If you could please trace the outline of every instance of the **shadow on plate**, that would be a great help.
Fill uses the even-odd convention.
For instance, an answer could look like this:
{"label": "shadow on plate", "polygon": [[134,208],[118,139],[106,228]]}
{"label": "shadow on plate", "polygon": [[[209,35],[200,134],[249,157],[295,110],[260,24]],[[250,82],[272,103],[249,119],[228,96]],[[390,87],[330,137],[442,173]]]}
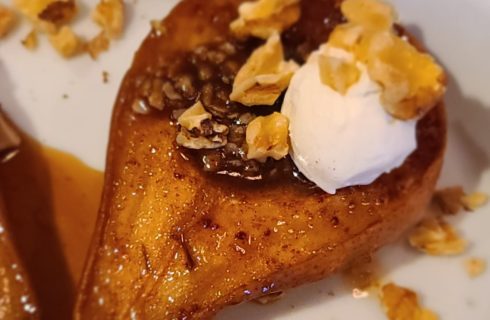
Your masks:
{"label": "shadow on plate", "polygon": [[[70,277],[60,241],[55,227],[52,204],[52,194],[49,171],[41,155],[41,146],[22,133],[22,143],[19,154],[9,162],[0,166],[0,185],[5,201],[6,211],[7,229],[11,234],[14,244],[29,276],[34,290],[38,299],[43,319],[70,319],[75,289],[73,281]],[[0,102],[5,106],[9,105],[9,110],[15,110],[15,118],[26,128],[30,126],[29,116],[23,113],[23,108],[17,104],[13,93],[16,87],[9,80],[9,76],[4,65],[0,64]]]}

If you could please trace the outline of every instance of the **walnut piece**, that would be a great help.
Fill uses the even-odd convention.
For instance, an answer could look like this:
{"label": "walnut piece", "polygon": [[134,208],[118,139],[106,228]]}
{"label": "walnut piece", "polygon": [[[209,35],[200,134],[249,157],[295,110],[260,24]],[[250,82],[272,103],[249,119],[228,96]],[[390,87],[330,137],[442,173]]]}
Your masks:
{"label": "walnut piece", "polygon": [[100,32],[99,34],[88,42],[87,45],[86,49],[92,59],[96,60],[101,53],[106,51],[109,49],[110,45],[110,41],[105,32]]}
{"label": "walnut piece", "polygon": [[188,130],[192,130],[201,126],[202,121],[213,118],[212,117],[211,113],[207,112],[204,108],[203,104],[199,101],[185,111],[178,119],[178,123],[184,128]]}
{"label": "walnut piece", "polygon": [[393,320],[437,320],[438,316],[433,312],[420,306],[418,295],[413,291],[399,286],[393,283],[389,283],[381,288],[381,299],[388,319]]}
{"label": "walnut piece", "polygon": [[467,241],[461,238],[457,233],[453,227],[446,222],[440,217],[435,218],[428,218],[420,223],[409,236],[409,241],[410,245],[420,251],[430,255],[441,256],[454,255],[458,255],[464,252],[467,247]]}
{"label": "walnut piece", "polygon": [[234,80],[232,93],[230,95],[230,99],[241,103],[247,106],[264,105],[273,105],[282,92],[286,89],[294,73],[298,69],[298,65],[293,61],[284,62],[284,54],[282,45],[278,34],[273,34],[264,45],[255,50],[245,64],[239,71]]}
{"label": "walnut piece", "polygon": [[[370,77],[380,85],[382,89],[381,101],[386,111],[396,118],[403,120],[415,119],[424,115],[438,103],[445,92],[446,77],[443,70],[430,55],[419,51],[404,38],[399,37],[395,32],[393,25],[396,20],[396,13],[391,6],[378,0],[346,0],[342,2],[341,9],[348,22],[337,26],[330,36],[328,44],[354,53],[358,61],[366,65]],[[346,73],[352,72],[348,69],[340,71]]]}
{"label": "walnut piece", "polygon": [[14,12],[8,8],[0,4],[0,38],[7,36],[7,35],[14,27],[16,23],[16,17]]}
{"label": "walnut piece", "polygon": [[490,197],[486,194],[481,192],[477,192],[461,197],[461,203],[464,208],[469,211],[474,211],[483,206],[488,202],[489,198]]}
{"label": "walnut piece", "polygon": [[225,146],[227,142],[228,127],[218,123],[212,119],[212,115],[204,109],[204,105],[199,101],[181,114],[177,121],[180,126],[180,130],[177,136],[176,141],[178,145],[191,149],[214,149]]}
{"label": "walnut piece", "polygon": [[246,2],[240,5],[239,10],[239,18],[230,24],[230,29],[237,37],[242,38],[249,36],[255,36],[263,39],[267,39],[275,33],[280,33],[288,28],[298,21],[301,13],[299,0],[259,0],[252,2]]}
{"label": "walnut piece", "polygon": [[259,161],[264,162],[270,157],[276,160],[282,159],[288,154],[289,148],[288,142],[289,124],[288,118],[280,113],[274,112],[272,115],[257,117],[249,123],[246,133],[246,140],[248,147],[247,159],[255,159]]}
{"label": "walnut piece", "polygon": [[444,214],[449,214],[453,215],[458,213],[463,209],[463,205],[461,200],[465,194],[463,188],[459,186],[451,187],[436,191],[433,197],[433,200],[435,203]]}
{"label": "walnut piece", "polygon": [[118,38],[122,33],[124,25],[124,4],[122,0],[101,0],[94,10],[92,14],[92,18],[106,33],[110,38]]}
{"label": "walnut piece", "polygon": [[38,15],[39,19],[55,25],[58,27],[67,24],[73,20],[76,15],[78,10],[76,4],[74,0],[63,0],[61,1],[55,1],[48,4]]}
{"label": "walnut piece", "polygon": [[322,82],[343,95],[345,95],[350,87],[358,81],[360,77],[360,71],[354,59],[346,59],[330,56],[328,51],[337,49],[335,48],[329,48],[327,51],[319,55],[320,79],[321,77]]}
{"label": "walnut piece", "polygon": [[66,58],[72,57],[83,51],[82,50],[84,45],[82,40],[77,36],[69,26],[63,26],[57,33],[49,36],[49,40],[52,45],[57,51],[61,55]]}
{"label": "walnut piece", "polygon": [[471,258],[466,260],[465,260],[464,264],[466,271],[471,278],[475,278],[481,276],[486,270],[487,264],[485,260],[478,258]]}
{"label": "walnut piece", "polygon": [[38,46],[38,39],[36,30],[34,29],[26,35],[26,36],[21,42],[24,47],[30,51],[34,51]]}
{"label": "walnut piece", "polygon": [[13,3],[16,9],[17,9],[27,18],[31,21],[36,29],[40,31],[52,34],[57,31],[57,26],[50,21],[45,21],[38,16],[50,5],[59,1],[57,0],[13,0]]}

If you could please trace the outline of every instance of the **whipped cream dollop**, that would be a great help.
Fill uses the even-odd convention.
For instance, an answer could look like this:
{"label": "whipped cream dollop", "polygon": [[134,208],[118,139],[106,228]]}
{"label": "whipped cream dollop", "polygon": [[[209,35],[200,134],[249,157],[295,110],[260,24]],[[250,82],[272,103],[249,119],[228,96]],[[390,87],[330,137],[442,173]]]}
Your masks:
{"label": "whipped cream dollop", "polygon": [[334,194],[338,189],[349,186],[370,184],[380,176],[402,165],[405,160],[417,147],[416,134],[416,120],[405,121],[397,120],[386,112],[380,101],[381,89],[379,85],[370,79],[365,65],[359,62],[355,63],[361,72],[359,80],[350,87],[344,96],[322,82],[320,74],[319,55],[327,55],[340,59],[352,60],[352,55],[347,51],[325,45],[311,55],[307,62],[294,75],[285,96],[281,112],[289,118],[290,124],[291,157],[302,174],[328,193]]}

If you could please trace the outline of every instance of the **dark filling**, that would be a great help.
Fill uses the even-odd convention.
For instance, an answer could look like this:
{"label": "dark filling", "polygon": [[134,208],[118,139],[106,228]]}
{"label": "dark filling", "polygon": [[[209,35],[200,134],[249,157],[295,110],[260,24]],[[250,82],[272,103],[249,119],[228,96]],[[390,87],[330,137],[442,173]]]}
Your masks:
{"label": "dark filling", "polygon": [[[206,45],[184,54],[168,69],[140,77],[137,82],[139,92],[142,99],[134,105],[137,112],[147,112],[148,110],[165,109],[169,115],[177,130],[181,130],[175,120],[189,107],[199,99],[207,111],[213,115],[212,121],[204,121],[199,129],[195,129],[188,133],[191,138],[200,137],[226,139],[227,143],[220,148],[194,150],[181,147],[183,153],[198,164],[206,172],[242,178],[250,180],[274,180],[293,177],[307,182],[297,170],[289,156],[279,161],[269,159],[264,163],[246,158],[247,148],[245,141],[247,124],[257,116],[270,114],[275,111],[280,111],[283,97],[279,98],[273,106],[264,106],[246,107],[229,99],[235,76],[252,52],[265,42],[259,39],[250,39],[242,42],[230,37],[224,41]],[[301,1],[302,13],[300,20],[281,35],[287,59],[292,59],[302,64],[311,52],[327,41],[329,34],[338,24],[344,21],[335,0],[321,0],[314,6],[308,6],[309,1]],[[227,126],[227,130],[221,138],[213,129],[215,123]]]}

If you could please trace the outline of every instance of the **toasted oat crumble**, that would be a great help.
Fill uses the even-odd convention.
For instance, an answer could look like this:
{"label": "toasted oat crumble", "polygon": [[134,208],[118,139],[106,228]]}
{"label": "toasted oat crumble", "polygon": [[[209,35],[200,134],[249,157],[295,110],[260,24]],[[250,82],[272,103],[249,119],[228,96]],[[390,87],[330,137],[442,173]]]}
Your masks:
{"label": "toasted oat crumble", "polygon": [[300,17],[300,0],[257,0],[259,1],[246,2],[240,5],[239,10],[239,18],[232,22],[230,26],[231,31],[239,38],[243,38],[249,36],[255,36],[263,39],[267,39],[275,33],[280,33],[294,24]]}
{"label": "toasted oat crumble", "polygon": [[487,263],[484,259],[478,258],[471,258],[464,261],[464,265],[467,273],[471,278],[475,278],[480,276],[485,272],[487,267]]}
{"label": "toasted oat crumble", "polygon": [[233,90],[229,97],[233,101],[239,102],[247,106],[266,105],[273,105],[281,94],[288,86],[291,79],[294,73],[299,67],[294,61],[285,61],[282,44],[278,34],[273,34],[264,45],[255,50],[245,64],[239,71],[235,78],[233,85]]}
{"label": "toasted oat crumble", "polygon": [[449,255],[458,255],[464,252],[467,247],[467,241],[461,238],[453,227],[444,221],[442,217],[432,217],[424,220],[413,230],[409,237],[409,242],[411,246],[422,252],[432,255],[440,256]]}
{"label": "toasted oat crumble", "polygon": [[417,293],[409,289],[398,286],[394,283],[390,283],[383,286],[381,290],[381,301],[385,309],[385,312],[389,320],[437,320],[438,316],[432,311],[421,306],[419,300]]}
{"label": "toasted oat crumble", "polygon": [[1,4],[0,5],[0,38],[7,36],[14,27],[16,23],[16,18],[15,14],[12,10]]}

